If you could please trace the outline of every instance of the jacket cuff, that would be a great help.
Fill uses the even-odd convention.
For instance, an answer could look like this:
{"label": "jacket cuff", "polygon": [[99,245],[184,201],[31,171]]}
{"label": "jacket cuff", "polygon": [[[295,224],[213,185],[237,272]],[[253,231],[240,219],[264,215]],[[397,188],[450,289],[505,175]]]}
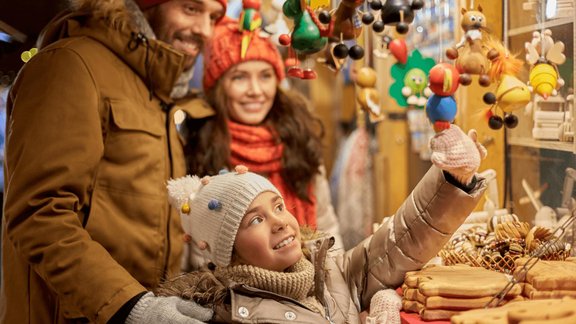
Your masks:
{"label": "jacket cuff", "polygon": [[141,297],[147,293],[147,291],[143,291],[132,298],[121,307],[113,316],[107,323],[110,324],[124,324],[126,320],[126,319],[134,307]]}
{"label": "jacket cuff", "polygon": [[475,175],[473,176],[471,180],[468,184],[464,184],[458,180],[448,172],[447,171],[443,171],[444,176],[447,182],[462,190],[467,193],[470,193],[476,186],[478,180],[477,179]]}

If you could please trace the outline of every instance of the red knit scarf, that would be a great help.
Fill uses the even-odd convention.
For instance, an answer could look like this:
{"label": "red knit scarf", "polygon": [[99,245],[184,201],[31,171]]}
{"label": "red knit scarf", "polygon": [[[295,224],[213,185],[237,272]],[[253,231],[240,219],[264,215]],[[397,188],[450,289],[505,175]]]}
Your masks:
{"label": "red knit scarf", "polygon": [[316,230],[316,198],[313,193],[313,185],[310,184],[308,191],[311,203],[301,199],[295,193],[291,191],[286,183],[281,176],[280,172],[282,167],[281,162],[283,147],[282,143],[277,144],[273,133],[269,128],[261,126],[254,126],[244,125],[229,121],[228,124],[231,137],[231,156],[230,161],[233,166],[240,164],[247,166],[249,170],[267,177],[279,190],[283,197],[287,208],[296,218],[300,225],[307,225]]}

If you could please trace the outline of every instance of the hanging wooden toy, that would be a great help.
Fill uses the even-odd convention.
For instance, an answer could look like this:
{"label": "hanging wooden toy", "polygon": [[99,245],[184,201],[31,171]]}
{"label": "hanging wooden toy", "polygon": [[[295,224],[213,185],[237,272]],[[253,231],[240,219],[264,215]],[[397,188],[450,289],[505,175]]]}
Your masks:
{"label": "hanging wooden toy", "polygon": [[[369,11],[362,14],[362,22],[366,25],[371,25],[373,31],[378,34],[383,32],[386,26],[395,26],[397,34],[406,34],[409,29],[409,25],[414,19],[415,11],[423,8],[424,4],[423,0],[415,0],[411,1],[405,0],[387,0],[384,4],[379,0],[373,0],[368,3],[368,7],[372,10],[376,12],[376,15]],[[376,57],[386,57],[389,51],[401,64],[406,64],[408,53],[407,47],[403,38],[392,38],[388,32],[380,36],[379,43],[373,51]]]}
{"label": "hanging wooden toy", "polygon": [[241,48],[241,56],[243,59],[245,55],[252,38],[254,32],[262,26],[262,19],[259,11],[261,6],[260,0],[242,0],[243,9],[239,18],[239,29],[242,33]]}
{"label": "hanging wooden toy", "polygon": [[408,51],[406,43],[403,38],[398,38],[392,39],[388,34],[384,34],[379,37],[379,43],[373,51],[374,56],[380,58],[384,58],[388,56],[388,53],[390,53],[395,57],[398,62],[402,64],[406,64],[408,56]]}
{"label": "hanging wooden toy", "polygon": [[362,20],[367,25],[372,24],[372,28],[377,34],[384,30],[385,25],[395,26],[396,31],[400,34],[406,34],[409,29],[409,25],[414,19],[414,12],[424,7],[424,1],[420,0],[386,0],[384,4],[379,0],[373,0],[368,3],[370,8],[375,11],[379,11],[377,18],[372,13],[368,12],[363,15]]}
{"label": "hanging wooden toy", "polygon": [[[282,45],[286,46],[290,46],[289,55],[289,59],[291,63],[288,67],[287,74],[292,77],[304,79],[315,79],[317,75],[310,65],[312,64],[307,56],[320,51],[327,45],[327,38],[323,35],[327,32],[318,19],[318,18],[310,6],[308,0],[287,0],[284,4],[282,10],[284,15],[289,18],[294,20],[294,26],[290,35],[286,34],[280,36],[279,40]],[[299,56],[304,56],[305,59],[304,68],[301,68],[299,62]]]}
{"label": "hanging wooden toy", "polygon": [[399,106],[404,107],[410,106],[420,108],[424,107],[427,99],[431,93],[427,87],[428,83],[428,73],[435,64],[433,58],[424,58],[418,50],[414,50],[407,60],[406,64],[397,63],[392,66],[391,70],[391,74],[395,81],[390,87],[389,94],[395,99]]}
{"label": "hanging wooden toy", "polygon": [[447,63],[437,63],[429,72],[429,88],[433,93],[428,99],[426,105],[426,114],[436,132],[440,132],[443,130],[448,129],[455,119],[457,112],[457,105],[453,96],[459,85],[460,72],[452,65]]}
{"label": "hanging wooden toy", "polygon": [[461,9],[462,16],[461,23],[461,27],[465,32],[460,42],[451,47],[446,50],[446,57],[452,60],[455,60],[455,64],[460,73],[460,83],[465,86],[471,84],[472,80],[472,75],[479,75],[478,83],[482,86],[486,86],[490,85],[490,78],[488,74],[490,63],[486,56],[488,49],[485,45],[485,41],[482,33],[487,31],[486,18],[482,11],[482,7],[479,5],[476,10],[468,10],[464,8]]}
{"label": "hanging wooden toy", "polygon": [[491,62],[490,76],[492,81],[497,83],[497,87],[495,93],[489,92],[483,95],[483,99],[485,103],[491,105],[487,112],[488,120],[488,124],[491,129],[500,129],[504,125],[508,128],[513,128],[517,126],[518,122],[518,117],[511,112],[517,109],[523,108],[531,101],[531,94],[527,85],[516,77],[522,68],[524,62],[513,55],[499,42],[494,40],[491,45],[493,49],[487,54]]}
{"label": "hanging wooden toy", "polygon": [[362,67],[357,72],[355,81],[359,88],[356,98],[362,110],[366,111],[369,115],[370,120],[373,122],[381,121],[383,118],[383,113],[380,107],[380,98],[376,88],[377,75],[375,70],[369,67]]}
{"label": "hanging wooden toy", "polygon": [[545,99],[552,95],[553,96],[557,95],[557,90],[564,85],[564,81],[560,76],[558,70],[558,66],[564,63],[566,59],[565,55],[563,54],[565,47],[564,43],[559,41],[555,42],[552,37],[552,33],[548,28],[542,32],[534,32],[532,41],[525,43],[526,53],[526,60],[531,66],[529,77],[529,85],[532,92],[539,95]]}
{"label": "hanging wooden toy", "polygon": [[349,49],[343,41],[348,40],[353,40],[358,38],[362,32],[361,13],[358,9],[364,2],[364,0],[342,0],[338,5],[336,9],[330,12],[326,11],[322,11],[319,16],[321,22],[328,25],[326,36],[329,37],[329,40],[339,42],[333,49],[334,55],[338,58],[342,59],[348,57],[354,60],[358,60],[364,57],[364,50],[360,45],[354,44]]}
{"label": "hanging wooden toy", "polygon": [[357,39],[362,32],[361,13],[358,8],[364,3],[364,0],[342,0],[335,9],[330,11],[326,10],[320,11],[318,15],[319,21],[327,26],[321,30],[322,35],[328,37],[329,42],[324,58],[319,59],[331,69],[337,71],[343,66],[345,59],[349,57],[353,60],[361,60],[364,56],[364,50],[359,44],[354,44],[349,47],[345,42]]}

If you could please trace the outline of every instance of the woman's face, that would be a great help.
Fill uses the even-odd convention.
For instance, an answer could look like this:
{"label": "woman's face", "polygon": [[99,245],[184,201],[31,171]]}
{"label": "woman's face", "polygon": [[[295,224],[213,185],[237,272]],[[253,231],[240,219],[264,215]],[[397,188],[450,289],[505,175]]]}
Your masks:
{"label": "woman's face", "polygon": [[294,216],[286,210],[283,199],[278,194],[271,192],[263,192],[254,200],[243,218],[236,236],[234,247],[235,259],[236,263],[251,265],[265,269],[282,272],[300,260],[302,256],[301,241],[298,222]]}
{"label": "woman's face", "polygon": [[224,91],[227,97],[227,107],[230,118],[236,122],[249,125],[257,125],[263,122],[263,121],[272,107],[277,90],[278,82],[273,66],[265,61],[248,61],[237,64],[227,71],[224,75],[222,79]]}

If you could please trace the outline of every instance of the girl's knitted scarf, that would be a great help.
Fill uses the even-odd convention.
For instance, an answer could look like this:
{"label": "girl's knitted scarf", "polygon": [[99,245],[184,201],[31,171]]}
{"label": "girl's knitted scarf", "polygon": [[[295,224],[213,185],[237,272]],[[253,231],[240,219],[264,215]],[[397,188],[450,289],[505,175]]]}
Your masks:
{"label": "girl's knitted scarf", "polygon": [[214,273],[215,277],[224,282],[229,281],[272,292],[277,294],[295,299],[300,301],[305,300],[308,295],[312,290],[314,285],[314,268],[311,262],[303,257],[298,262],[285,272],[272,271],[248,265],[239,265],[217,268]]}
{"label": "girl's knitted scarf", "polygon": [[250,171],[264,175],[278,188],[284,199],[287,209],[297,218],[299,225],[306,225],[316,230],[316,198],[313,193],[312,183],[309,187],[308,191],[311,202],[300,199],[288,186],[281,175],[282,165],[283,144],[278,142],[276,134],[267,127],[263,126],[257,126],[245,125],[229,121],[228,125],[231,136],[231,156],[230,161],[232,165],[242,164],[248,167]]}

